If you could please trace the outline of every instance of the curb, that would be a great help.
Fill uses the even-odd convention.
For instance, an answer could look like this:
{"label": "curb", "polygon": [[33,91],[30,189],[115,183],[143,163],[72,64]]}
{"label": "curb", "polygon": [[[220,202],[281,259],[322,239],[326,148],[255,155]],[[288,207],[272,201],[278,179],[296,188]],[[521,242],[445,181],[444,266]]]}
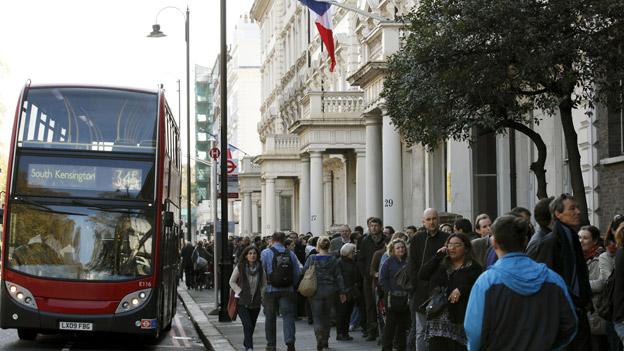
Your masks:
{"label": "curb", "polygon": [[202,310],[197,305],[188,292],[183,288],[177,289],[178,297],[179,297],[188,314],[204,345],[208,350],[215,351],[236,351],[236,350],[227,338],[224,337],[215,326],[213,322],[209,320]]}

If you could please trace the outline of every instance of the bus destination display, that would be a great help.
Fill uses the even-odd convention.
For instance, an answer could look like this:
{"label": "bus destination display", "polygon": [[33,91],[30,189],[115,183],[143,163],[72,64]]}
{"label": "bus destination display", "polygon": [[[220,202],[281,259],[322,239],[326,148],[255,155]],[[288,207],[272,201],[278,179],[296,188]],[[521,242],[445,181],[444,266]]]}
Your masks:
{"label": "bus destination display", "polygon": [[48,164],[28,164],[28,171],[27,182],[29,187],[39,187],[53,189],[66,189],[87,190],[110,191],[140,191],[142,183],[142,169],[118,168],[94,166],[54,165]]}

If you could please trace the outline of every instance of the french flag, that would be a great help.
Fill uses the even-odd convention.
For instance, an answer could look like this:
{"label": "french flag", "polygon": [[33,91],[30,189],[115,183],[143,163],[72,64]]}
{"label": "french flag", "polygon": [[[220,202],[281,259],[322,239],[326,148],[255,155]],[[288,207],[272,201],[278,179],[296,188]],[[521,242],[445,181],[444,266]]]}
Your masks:
{"label": "french flag", "polygon": [[336,64],[334,49],[334,44],[330,8],[331,4],[314,0],[298,0],[315,13],[317,16],[315,23],[320,35],[322,41],[327,49],[331,62],[329,69],[332,73]]}

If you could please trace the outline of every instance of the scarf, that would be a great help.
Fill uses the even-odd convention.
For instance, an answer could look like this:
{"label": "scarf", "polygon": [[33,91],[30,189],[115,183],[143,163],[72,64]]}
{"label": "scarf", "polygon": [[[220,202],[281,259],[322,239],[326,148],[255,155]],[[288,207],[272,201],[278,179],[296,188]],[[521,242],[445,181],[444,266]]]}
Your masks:
{"label": "scarf", "polygon": [[594,257],[598,256],[604,252],[604,249],[601,247],[597,245],[596,244],[593,248],[587,251],[583,251],[584,259],[587,260],[593,259]]}

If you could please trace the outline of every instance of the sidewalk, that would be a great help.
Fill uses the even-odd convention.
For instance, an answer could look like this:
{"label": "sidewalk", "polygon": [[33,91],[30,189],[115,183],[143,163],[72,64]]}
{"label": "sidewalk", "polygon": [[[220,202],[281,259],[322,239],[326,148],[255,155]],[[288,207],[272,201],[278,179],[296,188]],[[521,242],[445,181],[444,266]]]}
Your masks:
{"label": "sidewalk", "polygon": [[[222,323],[218,321],[218,316],[211,316],[207,314],[215,308],[215,295],[214,290],[188,290],[181,284],[178,288],[178,293],[193,323],[196,327],[204,343],[211,350],[226,351],[243,350],[243,332],[240,318],[233,322]],[[365,342],[360,331],[351,332],[354,341],[335,341],[336,331],[332,327],[329,345],[331,350],[357,351],[378,350],[382,348],[375,342]],[[296,351],[316,351],[316,341],[312,325],[307,324],[307,320],[297,320],[296,325]],[[261,311],[258,319],[254,336],[254,350],[263,351],[266,346],[264,327],[264,315]],[[278,316],[277,327],[277,350],[286,350],[283,339],[282,326],[282,320]]]}

